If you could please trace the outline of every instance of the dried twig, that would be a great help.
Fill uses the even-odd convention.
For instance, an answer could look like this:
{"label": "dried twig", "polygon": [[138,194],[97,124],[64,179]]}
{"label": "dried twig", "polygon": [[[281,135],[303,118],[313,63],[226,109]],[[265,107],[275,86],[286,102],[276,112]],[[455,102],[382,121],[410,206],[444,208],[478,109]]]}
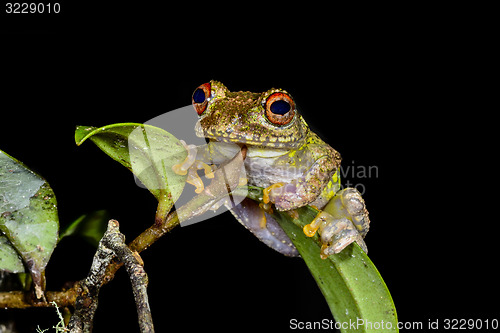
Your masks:
{"label": "dried twig", "polygon": [[146,333],[154,332],[154,330],[151,313],[148,300],[147,290],[148,278],[143,266],[144,264],[138,252],[134,252],[124,243],[125,239],[124,235],[118,232],[105,239],[105,244],[114,251],[120,261],[124,264],[131,281],[138,314],[140,331]]}
{"label": "dried twig", "polygon": [[68,327],[72,333],[82,332],[86,333],[92,331],[93,321],[94,315],[97,308],[98,302],[97,302],[100,289],[103,284],[103,280],[106,268],[112,260],[114,253],[111,249],[107,247],[105,239],[109,237],[111,233],[115,232],[113,220],[109,222],[107,230],[100,242],[96,253],[93,260],[89,274],[85,280],[80,283],[82,290],[75,302],[75,311],[69,323]]}
{"label": "dried twig", "polygon": [[108,228],[100,242],[96,253],[88,276],[81,284],[82,291],[76,300],[75,307],[75,312],[72,317],[68,326],[71,333],[87,333],[92,331],[93,320],[95,312],[97,308],[99,291],[101,287],[105,282],[106,269],[115,255],[124,263],[131,280],[139,316],[139,324],[142,332],[154,332],[150,310],[146,291],[147,285],[147,276],[144,270],[142,260],[138,254],[131,251],[125,244],[125,236],[119,232],[119,223],[115,220],[110,220],[108,224]]}

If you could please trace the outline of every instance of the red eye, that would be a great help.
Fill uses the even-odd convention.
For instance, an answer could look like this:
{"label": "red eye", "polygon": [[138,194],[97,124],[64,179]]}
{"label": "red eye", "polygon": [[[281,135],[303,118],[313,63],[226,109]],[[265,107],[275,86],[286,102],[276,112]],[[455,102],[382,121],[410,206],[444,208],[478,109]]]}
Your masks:
{"label": "red eye", "polygon": [[207,107],[209,98],[211,93],[211,87],[210,83],[206,83],[201,85],[194,91],[194,92],[192,96],[192,103],[195,109],[198,114],[199,115],[204,114],[203,113]]}
{"label": "red eye", "polygon": [[277,92],[270,95],[266,100],[264,106],[267,119],[272,123],[278,125],[285,125],[289,123],[293,118],[295,114],[295,104],[292,98],[288,94],[280,92]]}

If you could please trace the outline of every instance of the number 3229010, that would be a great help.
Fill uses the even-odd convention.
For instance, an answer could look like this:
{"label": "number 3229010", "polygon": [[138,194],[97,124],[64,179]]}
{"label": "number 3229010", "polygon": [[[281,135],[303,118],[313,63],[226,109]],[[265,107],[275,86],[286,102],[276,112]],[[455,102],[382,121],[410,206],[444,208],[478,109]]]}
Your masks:
{"label": "number 3229010", "polygon": [[61,8],[60,3],[50,3],[46,4],[42,3],[6,3],[5,10],[7,14],[38,14],[47,13],[49,14],[54,13],[56,14],[60,12]]}
{"label": "number 3229010", "polygon": [[499,327],[499,319],[467,319],[469,320],[463,319],[444,319],[444,330],[465,330],[469,329],[470,330],[481,329],[485,328],[486,329],[492,329],[497,330]]}

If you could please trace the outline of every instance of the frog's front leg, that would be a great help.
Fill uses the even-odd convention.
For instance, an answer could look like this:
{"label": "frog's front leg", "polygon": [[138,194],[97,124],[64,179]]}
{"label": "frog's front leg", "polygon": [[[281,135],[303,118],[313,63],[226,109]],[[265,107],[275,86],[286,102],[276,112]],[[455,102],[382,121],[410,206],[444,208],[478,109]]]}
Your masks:
{"label": "frog's front leg", "polygon": [[353,188],[347,188],[337,193],[330,201],[327,209],[330,213],[323,211],[309,224],[304,227],[304,233],[311,238],[318,230],[322,244],[321,253],[322,258],[325,258],[332,254],[341,252],[347,246],[355,241],[367,253],[367,247],[363,240],[369,228],[369,219],[365,204],[359,192]]}
{"label": "frog's front leg", "polygon": [[[332,177],[337,170],[340,164],[340,155],[332,148],[328,146],[323,146],[311,145],[309,148],[310,158],[315,161],[307,170],[288,183],[278,183],[270,185],[264,192],[264,203],[272,202],[279,211],[286,211],[298,208],[313,203],[319,206],[323,206],[327,201],[327,199],[320,203],[316,200],[323,198],[324,190],[327,185],[332,182]],[[295,162],[295,164],[300,163],[300,160]]]}

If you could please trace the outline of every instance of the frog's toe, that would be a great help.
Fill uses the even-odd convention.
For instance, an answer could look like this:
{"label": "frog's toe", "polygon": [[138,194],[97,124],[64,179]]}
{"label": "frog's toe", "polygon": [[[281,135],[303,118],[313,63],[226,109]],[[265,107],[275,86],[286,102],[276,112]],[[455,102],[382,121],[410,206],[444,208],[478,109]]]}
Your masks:
{"label": "frog's toe", "polygon": [[334,205],[336,218],[347,217],[356,227],[362,237],[366,236],[369,229],[370,222],[365,203],[359,191],[353,188],[346,188],[337,194],[337,196],[332,199],[332,204]]}
{"label": "frog's toe", "polygon": [[286,184],[282,183],[276,183],[269,186],[263,190],[263,203],[266,204],[272,202],[271,197],[271,193],[277,189],[281,188]]}
{"label": "frog's toe", "polygon": [[183,145],[187,152],[188,153],[184,161],[178,164],[172,165],[172,169],[176,174],[181,175],[185,175],[187,174],[189,169],[193,164],[195,161],[197,153],[196,146],[194,145],[187,145],[185,141],[181,140],[180,141],[182,145]]}
{"label": "frog's toe", "polygon": [[[365,243],[362,238],[353,225],[349,220],[343,219],[331,224],[333,229],[337,231],[336,233],[330,233],[327,230],[321,235],[321,237],[323,244],[321,250],[321,257],[324,259],[329,256],[333,254],[339,253],[346,247],[351,243],[356,242],[363,250],[363,251],[367,252],[367,248]],[[330,234],[330,238],[328,240],[325,236],[328,234]]]}
{"label": "frog's toe", "polygon": [[172,169],[176,174],[181,175],[187,175],[186,182],[196,187],[195,192],[199,195],[204,189],[204,185],[202,180],[197,173],[197,170],[203,169],[205,173],[205,178],[214,178],[214,172],[211,166],[207,164],[202,161],[196,160],[197,151],[197,147],[194,145],[188,145],[182,140],[180,140],[184,147],[188,153],[184,161],[178,164],[173,165]]}
{"label": "frog's toe", "polygon": [[303,231],[307,236],[312,237],[318,229],[322,245],[321,250],[321,258],[325,259],[330,255],[341,252],[346,247],[353,242],[357,242],[360,247],[367,253],[367,249],[362,237],[355,226],[352,221],[344,217],[342,218],[337,218],[326,212],[322,211],[311,223],[305,226]]}
{"label": "frog's toe", "polygon": [[186,182],[196,187],[195,191],[198,195],[199,194],[204,190],[204,184],[202,180],[196,172],[196,169],[190,168],[188,170],[188,175],[186,179]]}

